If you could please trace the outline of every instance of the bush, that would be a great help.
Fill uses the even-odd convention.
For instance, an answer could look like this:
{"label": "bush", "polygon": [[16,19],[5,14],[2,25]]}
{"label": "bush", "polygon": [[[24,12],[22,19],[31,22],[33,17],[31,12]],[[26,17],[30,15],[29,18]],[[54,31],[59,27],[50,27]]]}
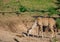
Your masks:
{"label": "bush", "polygon": [[58,14],[60,13],[55,9],[57,8],[51,7],[49,8],[48,9],[49,14],[47,15]]}
{"label": "bush", "polygon": [[26,7],[21,5],[19,9],[21,11],[19,12],[23,12],[27,11],[27,8]]}
{"label": "bush", "polygon": [[60,18],[56,19],[57,24],[57,28],[60,29],[60,19],[58,19]]}

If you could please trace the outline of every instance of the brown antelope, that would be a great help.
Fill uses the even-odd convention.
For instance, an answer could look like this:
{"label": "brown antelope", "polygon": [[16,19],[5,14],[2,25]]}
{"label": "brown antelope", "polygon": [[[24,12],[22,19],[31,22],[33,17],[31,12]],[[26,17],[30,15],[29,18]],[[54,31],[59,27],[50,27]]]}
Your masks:
{"label": "brown antelope", "polygon": [[[47,29],[50,29],[52,33],[52,37],[54,37],[54,26],[56,25],[56,21],[52,18],[50,18],[44,17],[46,18],[42,17],[38,17],[35,21],[35,22],[32,27],[33,28],[31,28],[27,31],[29,31],[29,34],[32,30],[34,28],[38,25],[37,24],[39,25],[39,30],[41,30],[42,36],[43,38],[43,26],[50,27]],[[39,36],[39,31],[38,34]]]}

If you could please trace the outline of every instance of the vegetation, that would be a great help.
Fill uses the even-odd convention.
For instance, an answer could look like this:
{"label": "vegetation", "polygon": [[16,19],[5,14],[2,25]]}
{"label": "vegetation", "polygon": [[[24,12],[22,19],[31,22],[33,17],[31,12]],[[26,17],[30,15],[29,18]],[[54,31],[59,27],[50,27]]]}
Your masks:
{"label": "vegetation", "polygon": [[[16,1],[16,0],[10,0],[9,2],[5,2],[5,4],[4,4],[5,8],[3,8],[8,11],[8,8],[5,7],[10,6],[10,8],[13,8],[14,11],[15,11],[15,8],[17,11],[18,9],[21,5],[27,8],[32,10],[32,9],[35,9],[35,10],[44,10],[50,7],[55,7],[56,5],[52,1],[54,0],[19,0],[19,1]],[[3,1],[2,1],[3,2]],[[3,5],[2,5],[3,6]],[[13,7],[14,7],[14,8]],[[17,9],[16,8],[17,8]]]}
{"label": "vegetation", "polygon": [[[17,15],[19,15],[19,12],[27,12],[25,11],[30,12],[37,12],[44,13],[48,12],[49,17],[50,16],[54,14],[58,14],[59,16],[60,12],[59,10],[60,8],[60,0],[16,0],[18,1],[14,0],[8,0],[8,2],[3,2],[5,1],[0,0],[0,11],[11,11],[16,12]],[[59,17],[56,21],[58,25],[59,29],[60,27],[60,22],[58,21],[60,21]]]}
{"label": "vegetation", "polygon": [[27,11],[27,8],[21,5],[19,9],[21,11],[19,12],[23,12]]}
{"label": "vegetation", "polygon": [[59,18],[56,20],[58,29],[60,29],[60,19]]}
{"label": "vegetation", "polygon": [[[60,0],[56,0],[55,5],[56,3],[57,7],[56,10],[59,12],[57,13],[60,17]],[[60,28],[60,21],[59,17],[56,21],[58,25],[59,30]]]}

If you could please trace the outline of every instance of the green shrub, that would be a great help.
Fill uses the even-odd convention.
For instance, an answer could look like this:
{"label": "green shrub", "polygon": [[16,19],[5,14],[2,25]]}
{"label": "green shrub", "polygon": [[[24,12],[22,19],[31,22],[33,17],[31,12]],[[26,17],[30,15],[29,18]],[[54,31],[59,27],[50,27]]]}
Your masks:
{"label": "green shrub", "polygon": [[47,15],[58,14],[60,13],[55,9],[57,8],[52,7],[48,8],[47,12],[48,10],[49,14]]}
{"label": "green shrub", "polygon": [[27,11],[27,8],[26,7],[21,5],[19,9],[21,11],[19,12],[23,12]]}
{"label": "green shrub", "polygon": [[58,19],[60,18],[56,19],[57,24],[57,28],[60,29],[60,19]]}

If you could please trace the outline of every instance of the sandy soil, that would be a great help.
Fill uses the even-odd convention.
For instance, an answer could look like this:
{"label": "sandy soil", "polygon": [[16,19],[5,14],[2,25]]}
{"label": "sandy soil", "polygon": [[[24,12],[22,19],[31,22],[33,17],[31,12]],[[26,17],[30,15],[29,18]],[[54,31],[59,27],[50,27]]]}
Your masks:
{"label": "sandy soil", "polygon": [[[30,27],[31,29],[32,24],[34,23],[34,19],[29,16],[24,15],[23,17],[22,15],[18,17],[16,16],[9,16],[11,15],[8,16],[4,17],[6,16],[2,17],[4,16],[0,16],[0,42],[54,42],[50,40],[52,39],[50,38],[46,38],[45,36],[42,40],[41,36],[39,39],[39,37],[35,37],[27,36],[24,34],[21,33],[23,32],[27,33],[27,31]],[[38,27],[34,28],[36,29],[33,29],[31,34],[36,35],[37,35],[38,31]],[[60,42],[60,34],[58,35],[57,34],[56,40],[57,38],[57,42]],[[49,33],[46,33],[43,35],[48,36],[50,37],[51,36],[47,34]],[[59,32],[60,33],[60,29]],[[40,33],[40,35],[41,35],[41,34]]]}

